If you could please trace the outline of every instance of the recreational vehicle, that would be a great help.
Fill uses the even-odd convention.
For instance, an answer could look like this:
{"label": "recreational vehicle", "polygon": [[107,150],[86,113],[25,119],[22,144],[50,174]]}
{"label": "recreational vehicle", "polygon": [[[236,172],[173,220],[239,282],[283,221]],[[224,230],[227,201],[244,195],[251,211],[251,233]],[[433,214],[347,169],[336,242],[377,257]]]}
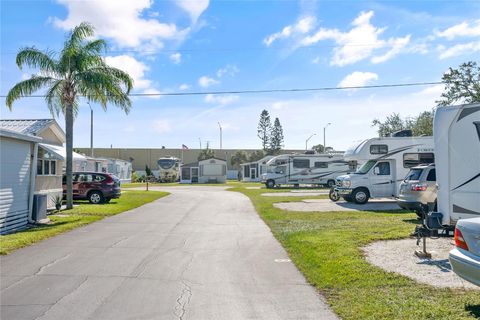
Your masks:
{"label": "recreational vehicle", "polygon": [[173,157],[161,157],[157,162],[159,170],[159,178],[160,182],[173,182],[178,181],[179,177],[179,173],[180,159]]}
{"label": "recreational vehicle", "polygon": [[342,154],[331,154],[286,154],[277,156],[271,159],[267,163],[267,172],[262,175],[262,181],[268,189],[281,185],[292,185],[297,186],[303,184],[326,185],[330,187],[335,184],[335,178],[340,175],[348,172],[349,169],[348,162],[344,161]]}
{"label": "recreational vehicle", "polygon": [[347,201],[353,201],[359,204],[363,204],[367,202],[369,198],[386,197],[396,197],[399,192],[400,183],[404,179],[410,168],[422,164],[434,163],[434,156],[433,137],[429,136],[421,137],[396,137],[390,137],[374,138],[365,140],[353,147],[347,150],[343,158],[348,162],[351,169],[359,166],[359,168],[353,173],[337,177],[335,191],[339,195]]}
{"label": "recreational vehicle", "polygon": [[107,168],[107,172],[112,174],[116,176],[123,183],[127,183],[131,182],[132,166],[131,162],[126,160],[109,158]]}
{"label": "recreational vehicle", "polygon": [[431,229],[451,228],[460,219],[480,217],[480,104],[441,107],[436,110],[434,120],[434,137],[438,188],[437,195],[437,212],[429,213],[425,222],[426,226]]}
{"label": "recreational vehicle", "polygon": [[274,157],[270,155],[259,160],[241,164],[242,172],[242,181],[247,182],[260,182],[262,178],[262,174],[267,172],[268,165],[267,164],[268,161]]}

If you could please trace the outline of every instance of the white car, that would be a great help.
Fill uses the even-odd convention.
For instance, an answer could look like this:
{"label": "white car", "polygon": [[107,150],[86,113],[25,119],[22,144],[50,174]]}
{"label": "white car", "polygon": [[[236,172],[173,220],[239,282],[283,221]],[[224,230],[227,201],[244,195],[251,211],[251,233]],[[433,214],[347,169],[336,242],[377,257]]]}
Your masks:
{"label": "white car", "polygon": [[450,251],[449,256],[449,260],[454,272],[464,279],[480,287],[480,217],[478,218],[462,219],[457,222],[455,232],[455,242],[456,248]]}

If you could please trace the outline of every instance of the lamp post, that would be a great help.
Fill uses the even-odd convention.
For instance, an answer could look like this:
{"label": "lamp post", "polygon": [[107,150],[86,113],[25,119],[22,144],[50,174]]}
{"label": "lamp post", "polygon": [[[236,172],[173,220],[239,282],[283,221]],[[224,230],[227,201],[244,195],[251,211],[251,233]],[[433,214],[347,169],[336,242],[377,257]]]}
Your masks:
{"label": "lamp post", "polygon": [[324,152],[322,153],[326,153],[326,129],[330,124],[331,126],[331,123],[327,123],[324,127],[323,130],[324,142],[323,146],[324,150],[323,150]]}
{"label": "lamp post", "polygon": [[219,121],[218,124],[220,132],[220,151],[222,148],[222,127]]}
{"label": "lamp post", "polygon": [[92,157],[94,156],[93,147],[93,110],[89,102],[87,100],[87,104],[89,105],[91,112],[90,134],[90,156]]}
{"label": "lamp post", "polygon": [[306,139],[305,144],[305,149],[307,152],[308,148],[308,142],[312,137],[316,135],[316,133],[312,134],[309,138]]}

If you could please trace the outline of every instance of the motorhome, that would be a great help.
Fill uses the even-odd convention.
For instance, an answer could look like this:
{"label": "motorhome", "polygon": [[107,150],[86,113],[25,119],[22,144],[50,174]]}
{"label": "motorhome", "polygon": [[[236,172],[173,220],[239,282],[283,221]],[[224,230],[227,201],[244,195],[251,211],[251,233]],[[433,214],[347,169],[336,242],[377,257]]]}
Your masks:
{"label": "motorhome", "polygon": [[437,212],[429,213],[425,223],[429,229],[440,229],[454,226],[459,219],[480,217],[480,104],[465,105],[440,107],[436,110],[434,118],[434,138],[437,175],[436,175],[438,188],[437,193]]}
{"label": "motorhome", "polygon": [[180,174],[179,176],[180,168],[179,170],[180,164],[180,159],[175,157],[161,157],[157,162],[159,170],[158,179],[159,177],[160,182],[173,182],[178,181]]}
{"label": "motorhome", "polygon": [[366,203],[370,198],[389,197],[395,197],[398,195],[401,181],[404,179],[410,168],[422,164],[435,163],[433,137],[429,136],[414,137],[401,135],[403,136],[384,137],[368,139],[361,142],[346,151],[344,158],[348,162],[351,169],[357,167],[358,169],[353,173],[337,177],[335,191],[343,198],[347,201],[351,201],[361,204]]}
{"label": "motorhome", "polygon": [[334,185],[336,177],[349,171],[348,162],[345,161],[341,153],[321,154],[312,153],[314,154],[285,154],[274,157],[267,162],[267,172],[262,175],[262,182],[269,188],[282,185],[291,185],[298,186],[303,184],[316,185],[327,185],[330,187]]}
{"label": "motorhome", "polygon": [[262,178],[262,174],[266,173],[268,167],[267,162],[274,157],[271,155],[266,156],[259,160],[241,164],[242,172],[242,181],[247,182],[260,182]]}

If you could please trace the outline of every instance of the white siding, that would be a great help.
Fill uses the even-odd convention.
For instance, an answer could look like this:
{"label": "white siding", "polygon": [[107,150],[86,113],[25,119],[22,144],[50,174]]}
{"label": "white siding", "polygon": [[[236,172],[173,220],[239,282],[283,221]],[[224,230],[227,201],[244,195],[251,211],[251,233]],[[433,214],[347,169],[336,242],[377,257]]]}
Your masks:
{"label": "white siding", "polygon": [[0,162],[1,166],[0,173],[0,233],[4,233],[24,227],[28,221],[30,182],[31,158],[31,142],[5,138],[0,138]]}

